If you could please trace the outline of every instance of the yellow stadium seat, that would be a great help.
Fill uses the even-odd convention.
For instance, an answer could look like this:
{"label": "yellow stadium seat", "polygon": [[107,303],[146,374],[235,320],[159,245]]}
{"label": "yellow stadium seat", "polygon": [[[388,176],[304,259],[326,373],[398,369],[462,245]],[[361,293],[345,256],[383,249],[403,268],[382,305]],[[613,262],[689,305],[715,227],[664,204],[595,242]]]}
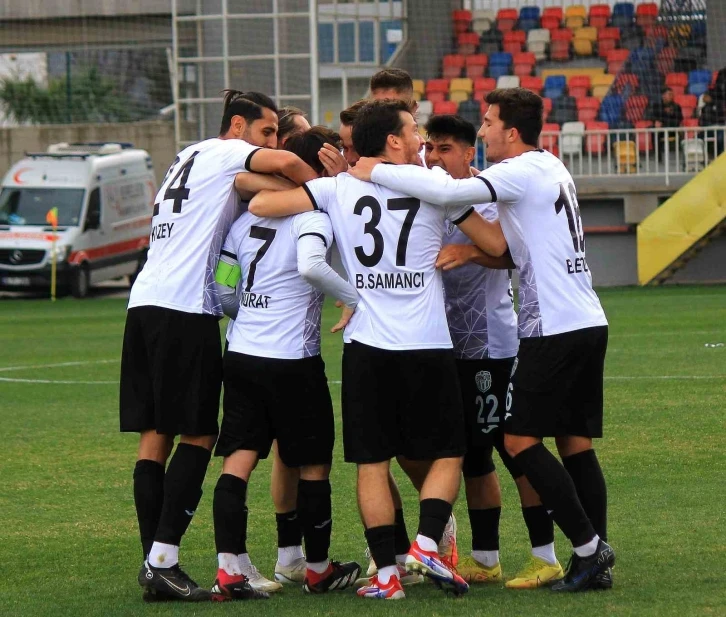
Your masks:
{"label": "yellow stadium seat", "polygon": [[617,173],[624,174],[636,173],[638,165],[638,155],[635,142],[631,141],[618,141],[613,146],[613,151]]}
{"label": "yellow stadium seat", "polygon": [[581,56],[593,56],[593,43],[591,40],[582,38],[575,38],[573,41],[573,49],[575,54]]}
{"label": "yellow stadium seat", "polygon": [[456,78],[451,80],[449,88],[450,92],[461,91],[468,93],[473,92],[473,80],[469,78]]}
{"label": "yellow stadium seat", "polygon": [[470,93],[465,91],[459,90],[450,91],[449,96],[449,100],[459,103],[468,100],[470,96]]}
{"label": "yellow stadium seat", "polygon": [[600,72],[599,74],[590,74],[591,80],[591,86],[605,86],[609,87],[613,83],[615,79],[615,75]]}
{"label": "yellow stadium seat", "polygon": [[568,7],[565,12],[565,27],[573,30],[582,27],[585,22],[587,14],[587,9],[582,5],[573,5]]}
{"label": "yellow stadium seat", "polygon": [[592,93],[592,97],[602,100],[606,96],[608,92],[610,87],[605,85],[600,85],[596,86],[593,86],[591,91]]}
{"label": "yellow stadium seat", "polygon": [[418,79],[414,79],[413,84],[414,98],[417,100],[421,100],[425,92],[425,81]]}
{"label": "yellow stadium seat", "polygon": [[574,31],[574,39],[587,39],[593,42],[597,41],[598,32],[596,28],[592,27],[582,27]]}

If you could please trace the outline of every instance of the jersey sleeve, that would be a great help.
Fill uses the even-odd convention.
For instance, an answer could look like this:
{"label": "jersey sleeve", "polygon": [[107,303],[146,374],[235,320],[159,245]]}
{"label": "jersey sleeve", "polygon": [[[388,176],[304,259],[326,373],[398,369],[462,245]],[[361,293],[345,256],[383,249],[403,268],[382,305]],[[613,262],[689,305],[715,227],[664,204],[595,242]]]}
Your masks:
{"label": "jersey sleeve", "polygon": [[337,183],[336,178],[318,178],[310,181],[302,185],[309,197],[315,210],[319,210],[323,212],[327,212],[331,206],[334,206],[336,193]]}
{"label": "jersey sleeve", "polygon": [[238,173],[248,171],[252,171],[250,167],[250,163],[255,153],[263,148],[258,147],[241,140],[235,139],[224,140],[228,142],[221,162],[222,169],[227,173]]}
{"label": "jersey sleeve", "polygon": [[296,240],[309,235],[319,237],[325,246],[326,250],[330,250],[334,238],[332,225],[328,216],[323,212],[314,211],[301,214],[295,216],[292,225],[292,229]]}
{"label": "jersey sleeve", "polygon": [[499,218],[497,206],[495,203],[491,202],[489,203],[480,205],[476,207],[477,212],[485,219],[491,222],[495,221]]}
{"label": "jersey sleeve", "polygon": [[236,243],[234,240],[234,225],[226,239],[220,253],[220,258],[215,273],[215,282],[229,288],[235,289],[238,282],[241,277],[241,267],[238,260]]}
{"label": "jersey sleeve", "polygon": [[478,175],[477,179],[483,183],[486,184],[493,198],[489,201],[501,203],[510,203],[518,201],[525,195],[528,183],[528,179],[526,165],[523,165],[515,159],[512,159],[503,161],[488,168]]}

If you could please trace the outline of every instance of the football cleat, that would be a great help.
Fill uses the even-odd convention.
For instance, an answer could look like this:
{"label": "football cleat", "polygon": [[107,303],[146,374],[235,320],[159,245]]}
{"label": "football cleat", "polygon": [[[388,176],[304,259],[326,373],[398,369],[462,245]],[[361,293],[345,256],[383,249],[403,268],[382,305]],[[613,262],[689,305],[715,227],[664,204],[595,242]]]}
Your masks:
{"label": "football cleat", "polygon": [[384,585],[378,580],[378,576],[374,575],[369,581],[368,585],[360,588],[356,592],[359,597],[371,599],[394,600],[405,599],[405,594],[402,588],[402,581],[393,575],[390,579],[388,583]]}
{"label": "football cleat", "polygon": [[457,524],[453,513],[452,512],[445,527],[443,535],[438,547],[439,556],[441,557],[453,567],[458,566],[458,552],[456,539],[457,531]]}
{"label": "football cleat", "polygon": [[143,587],[143,591],[142,596],[143,601],[149,603],[153,603],[166,602],[176,600],[170,596],[159,591],[152,587]]}
{"label": "football cleat", "polygon": [[370,552],[370,548],[366,546],[365,552],[365,556],[368,561],[368,566],[366,576],[370,578],[377,574],[377,567]]}
{"label": "football cleat", "polygon": [[[408,586],[423,582],[424,578],[420,573],[409,573],[406,571],[405,564],[401,563],[397,563],[398,572],[401,585]],[[374,578],[375,578],[376,574],[374,574],[367,577],[360,578],[355,581],[355,586],[358,588],[371,585]]]}
{"label": "football cleat", "polygon": [[333,590],[342,590],[353,585],[361,570],[361,566],[355,562],[348,562],[342,563],[335,561],[331,561],[325,573],[319,574],[308,568],[303,585],[303,590],[308,593],[324,593]]}
{"label": "football cleat", "polygon": [[467,583],[501,583],[503,579],[501,565],[498,563],[491,567],[486,566],[470,556],[462,559],[457,568],[458,572]]}
{"label": "football cleat", "polygon": [[302,584],[304,581],[307,568],[307,564],[305,558],[298,558],[291,565],[284,566],[277,562],[275,568],[275,580],[283,585],[290,584]]}
{"label": "football cleat", "polygon": [[272,592],[279,591],[282,587],[282,583],[270,580],[263,576],[254,565],[250,565],[241,567],[243,575],[247,578],[250,586],[257,591]]}
{"label": "football cleat", "polygon": [[210,593],[195,583],[177,564],[169,568],[155,568],[145,562],[138,575],[138,582],[144,588],[150,588],[155,590],[143,593],[145,601],[150,602],[152,597],[157,601],[171,599],[191,602],[206,601],[210,600]]}
{"label": "football cleat", "polygon": [[608,568],[608,569],[600,573],[592,580],[590,584],[589,589],[594,590],[606,590],[611,589],[613,585],[612,572],[612,568]]}
{"label": "football cleat", "polygon": [[591,583],[601,574],[613,566],[615,562],[615,554],[611,546],[599,539],[597,550],[593,555],[583,558],[573,553],[564,578],[554,584],[551,589],[557,592],[575,592],[591,588]]}
{"label": "football cleat", "polygon": [[461,595],[467,592],[469,587],[466,581],[458,574],[454,568],[440,557],[436,551],[425,551],[420,548],[417,542],[414,542],[406,558],[406,569],[408,573],[415,572],[425,575],[430,578],[437,586],[446,591],[451,591],[456,595]]}
{"label": "football cleat", "polygon": [[211,589],[211,600],[219,602],[237,600],[250,600],[269,599],[269,594],[252,588],[244,575],[229,575],[224,570],[220,569],[214,584]]}
{"label": "football cleat", "polygon": [[562,567],[558,561],[553,565],[544,560],[532,555],[524,568],[512,579],[505,583],[506,587],[512,589],[534,589],[539,587],[551,585],[562,578],[564,574]]}

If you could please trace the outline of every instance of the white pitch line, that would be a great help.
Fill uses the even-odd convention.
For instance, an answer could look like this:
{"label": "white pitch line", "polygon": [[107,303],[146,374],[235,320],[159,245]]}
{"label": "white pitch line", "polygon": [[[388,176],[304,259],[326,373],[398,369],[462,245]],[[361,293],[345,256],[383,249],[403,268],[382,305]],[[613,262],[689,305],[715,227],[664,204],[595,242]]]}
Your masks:
{"label": "white pitch line", "polygon": [[0,377],[0,382],[24,383],[35,384],[60,384],[83,385],[106,385],[113,384],[118,385],[119,381],[84,381],[62,380],[23,379],[19,378],[6,378]]}
{"label": "white pitch line", "polygon": [[119,362],[119,359],[103,359],[105,360],[83,361],[76,361],[57,363],[37,365],[9,366],[11,367],[0,367],[0,372],[4,372],[30,369],[51,368],[77,366],[95,364],[106,364]]}
{"label": "white pitch line", "polygon": [[[726,379],[726,375],[650,375],[639,375],[637,376],[604,376],[605,380],[668,380],[691,380],[714,379]],[[338,385],[342,384],[342,381],[334,381],[329,381],[330,384]]]}

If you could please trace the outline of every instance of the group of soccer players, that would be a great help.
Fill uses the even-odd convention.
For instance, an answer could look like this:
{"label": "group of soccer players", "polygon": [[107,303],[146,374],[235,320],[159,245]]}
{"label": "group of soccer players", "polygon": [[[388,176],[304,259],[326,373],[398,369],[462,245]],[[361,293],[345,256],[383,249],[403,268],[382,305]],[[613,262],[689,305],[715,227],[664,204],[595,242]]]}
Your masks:
{"label": "group of soccer players", "polygon": [[[416,123],[411,79],[403,70],[385,69],[371,79],[371,97],[342,111],[339,135],[324,127],[310,127],[300,109],[280,109],[263,93],[227,92],[219,136],[187,147],[176,156],[155,199],[152,226],[164,231],[153,236],[146,264],[131,290],[122,354],[120,406],[121,430],[140,433],[134,495],[144,560],[138,578],[146,601],[174,599],[190,601],[264,599],[287,583],[301,584],[306,593],[323,593],[356,585],[359,598],[404,599],[404,586],[429,579],[442,588],[463,595],[471,583],[504,581],[499,560],[500,490],[492,455],[495,448],[517,485],[532,547],[530,562],[506,586],[523,589],[547,585],[561,592],[611,588],[615,555],[607,540],[607,492],[591,439],[602,436],[604,362],[608,324],[592,285],[574,182],[561,160],[536,147],[542,126],[542,99],[522,88],[495,90],[486,97],[490,106],[480,131],[491,166],[482,172],[471,168],[478,130],[459,116],[433,116],[425,127],[425,147]],[[342,414],[345,461],[357,464],[357,502],[371,559],[364,577],[359,563],[330,560],[332,520],[330,470],[333,457],[334,415],[320,348],[323,295],[333,297],[343,312],[332,332],[343,331]],[[201,588],[179,567],[179,545],[201,499],[203,482],[213,448],[225,461],[213,495],[213,516],[219,567],[212,589]],[[278,558],[273,581],[260,574],[247,555],[247,489],[258,461],[273,452],[271,487],[278,531]],[[418,531],[412,544],[407,532],[400,493],[389,467],[394,457],[420,494]],[[459,560],[452,508],[463,476],[472,535],[472,554]],[[553,520],[573,544],[573,554],[565,572],[555,557]],[[519,314],[515,313],[509,272],[516,267],[519,277]],[[345,279],[328,264],[333,243],[341,255]],[[229,315],[224,354],[217,321]],[[543,437],[554,437],[561,462],[543,445]],[[217,413],[224,383],[222,427]]]}

